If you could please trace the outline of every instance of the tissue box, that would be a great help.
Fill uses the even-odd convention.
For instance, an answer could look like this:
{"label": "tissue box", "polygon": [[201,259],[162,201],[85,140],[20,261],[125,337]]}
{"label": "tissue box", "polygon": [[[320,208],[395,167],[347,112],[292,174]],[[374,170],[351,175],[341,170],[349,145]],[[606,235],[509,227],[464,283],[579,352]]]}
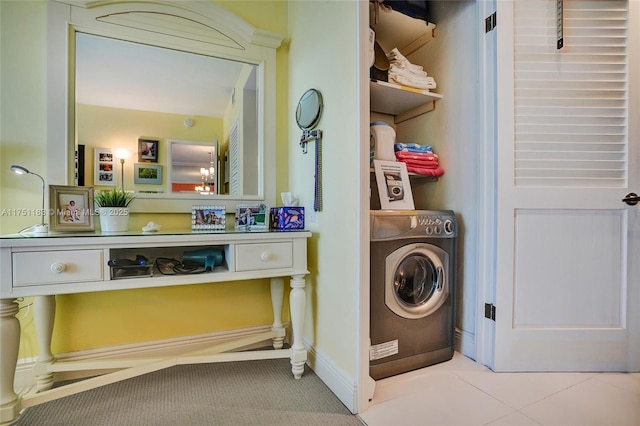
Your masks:
{"label": "tissue box", "polygon": [[293,206],[289,207],[285,206],[286,207],[274,207],[270,209],[270,223],[271,229],[280,231],[304,229],[305,226],[304,221],[304,207]]}

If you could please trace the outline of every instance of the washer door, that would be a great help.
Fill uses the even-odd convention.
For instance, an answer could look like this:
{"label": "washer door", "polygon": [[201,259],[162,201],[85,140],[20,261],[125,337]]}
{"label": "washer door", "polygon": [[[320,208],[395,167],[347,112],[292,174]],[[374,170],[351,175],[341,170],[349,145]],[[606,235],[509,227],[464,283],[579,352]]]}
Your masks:
{"label": "washer door", "polygon": [[388,256],[385,263],[385,305],[396,314],[405,318],[416,319],[425,317],[433,313],[445,302],[449,292],[449,288],[446,277],[448,262],[448,254],[438,247],[423,243],[416,243],[399,248]]}

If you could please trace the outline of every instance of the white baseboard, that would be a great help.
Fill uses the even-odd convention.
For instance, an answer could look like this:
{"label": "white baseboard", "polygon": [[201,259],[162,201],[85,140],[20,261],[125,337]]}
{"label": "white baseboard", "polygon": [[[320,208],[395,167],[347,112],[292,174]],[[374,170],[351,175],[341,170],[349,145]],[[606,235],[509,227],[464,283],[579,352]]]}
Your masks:
{"label": "white baseboard", "polygon": [[[271,325],[263,325],[254,327],[182,337],[172,338],[140,343],[129,344],[57,354],[55,356],[58,361],[102,360],[124,358],[147,358],[176,356],[186,352],[194,351],[214,344],[262,333],[271,329]],[[19,358],[17,365],[14,381],[14,388],[17,393],[22,395],[35,388],[36,382],[33,368],[38,358]],[[105,370],[85,370],[81,371],[75,371],[55,372],[53,381],[59,381],[92,376],[109,372]],[[254,349],[270,345],[271,341],[265,341],[258,344],[248,346],[241,348],[245,350]],[[287,323],[284,328],[289,328]]]}
{"label": "white baseboard", "polygon": [[308,340],[303,338],[303,343],[308,352],[308,363],[310,367],[315,373],[350,411],[355,414],[358,400],[357,381],[355,377],[351,377],[341,369],[328,357],[314,348]]}
{"label": "white baseboard", "polygon": [[455,333],[455,350],[459,352],[467,357],[471,359],[476,360],[476,349],[475,334],[465,331],[456,328]]}

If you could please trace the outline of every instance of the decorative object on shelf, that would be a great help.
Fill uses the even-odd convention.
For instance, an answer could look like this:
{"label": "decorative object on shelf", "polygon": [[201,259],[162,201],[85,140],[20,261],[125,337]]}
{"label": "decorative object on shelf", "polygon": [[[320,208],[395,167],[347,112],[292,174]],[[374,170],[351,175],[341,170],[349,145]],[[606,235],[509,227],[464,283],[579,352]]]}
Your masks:
{"label": "decorative object on shelf", "polygon": [[115,159],[112,150],[108,148],[94,148],[94,185],[111,186],[117,186],[117,178],[115,173],[116,165]]}
{"label": "decorative object on shelf", "polygon": [[226,226],[226,208],[223,206],[196,205],[192,207],[192,230],[195,231],[221,230],[225,230]]}
{"label": "decorative object on shelf", "polygon": [[10,170],[19,175],[30,174],[37,176],[41,180],[42,184],[42,196],[41,219],[41,223],[22,230],[19,232],[23,232],[28,229],[32,229],[34,233],[39,234],[43,234],[48,233],[48,226],[45,222],[45,182],[43,177],[35,173],[30,171],[24,167],[19,165],[12,165]]}
{"label": "decorative object on shelf", "polygon": [[51,231],[93,231],[95,227],[92,208],[91,204],[94,196],[94,190],[90,187],[65,186],[49,185],[50,201],[49,218]]}
{"label": "decorative object on shelf", "polygon": [[298,126],[303,132],[300,141],[300,145],[303,151],[303,155],[307,153],[307,143],[314,140],[316,142],[315,149],[315,173],[314,196],[314,211],[322,211],[322,152],[321,148],[322,136],[322,130],[314,130],[320,120],[323,106],[322,94],[317,89],[308,89],[302,96],[299,101],[296,111],[296,121]]}
{"label": "decorative object on shelf", "polygon": [[195,190],[201,194],[204,195],[215,193],[215,181],[216,183],[215,175],[214,152],[213,146],[209,152],[208,151],[210,160],[209,163],[209,167],[200,167],[200,173],[202,182],[201,185],[195,187]]}
{"label": "decorative object on shelf", "polygon": [[235,229],[239,231],[261,231],[268,230],[269,224],[269,207],[265,204],[240,204],[236,206]]}
{"label": "decorative object on shelf", "polygon": [[138,143],[138,162],[145,162],[158,163],[158,150],[159,142],[158,140],[148,139],[139,138]]}
{"label": "decorative object on shelf", "polygon": [[124,190],[124,168],[125,160],[129,158],[131,153],[127,150],[123,148],[120,148],[116,150],[115,155],[120,161],[121,179],[121,190],[125,191]]}
{"label": "decorative object on shelf", "polygon": [[304,216],[304,207],[294,206],[284,206],[282,207],[274,207],[270,209],[270,227],[272,230],[283,231],[304,229],[305,225]]}
{"label": "decorative object on shelf", "polygon": [[162,165],[158,165],[145,163],[134,163],[134,183],[139,184],[162,184]]}
{"label": "decorative object on shelf", "polygon": [[379,195],[382,210],[415,210],[413,197],[406,164],[402,162],[374,160],[374,166]]}
{"label": "decorative object on shelf", "polygon": [[136,198],[133,193],[115,188],[111,190],[101,191],[95,191],[94,201],[100,218],[101,228],[102,232],[125,232],[128,230],[129,216],[129,205]]}
{"label": "decorative object on shelf", "polygon": [[145,232],[158,232],[160,229],[160,225],[157,224],[152,221],[151,221],[146,224],[146,225],[142,227],[142,231]]}

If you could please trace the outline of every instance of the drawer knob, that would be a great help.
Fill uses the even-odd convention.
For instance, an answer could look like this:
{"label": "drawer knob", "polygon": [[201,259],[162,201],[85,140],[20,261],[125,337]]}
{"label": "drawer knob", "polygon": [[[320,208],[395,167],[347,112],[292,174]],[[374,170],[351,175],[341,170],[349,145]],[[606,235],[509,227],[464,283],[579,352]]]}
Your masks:
{"label": "drawer knob", "polygon": [[55,273],[61,273],[65,271],[66,267],[63,263],[56,262],[51,265],[51,271]]}
{"label": "drawer knob", "polygon": [[266,252],[266,251],[261,253],[261,260],[266,262],[272,259],[272,255],[270,252]]}

